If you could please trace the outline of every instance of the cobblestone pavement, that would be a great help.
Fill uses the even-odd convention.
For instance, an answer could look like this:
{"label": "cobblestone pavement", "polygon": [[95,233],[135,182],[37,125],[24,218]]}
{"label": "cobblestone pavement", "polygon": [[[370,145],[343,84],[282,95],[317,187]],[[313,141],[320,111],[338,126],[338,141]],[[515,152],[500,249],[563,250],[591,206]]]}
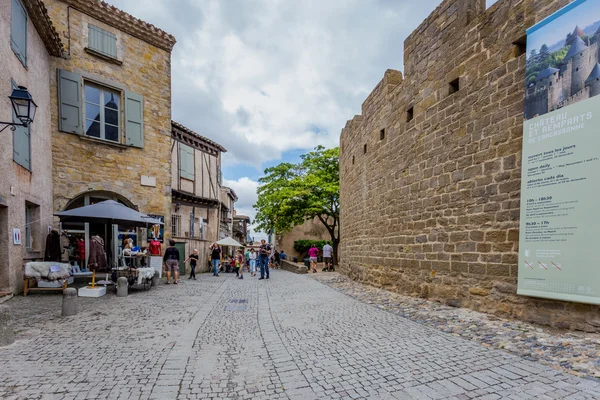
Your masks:
{"label": "cobblestone pavement", "polygon": [[577,376],[600,379],[600,334],[559,330],[483,313],[464,308],[454,308],[432,301],[403,295],[356,282],[344,275],[337,273],[311,274],[311,277],[353,298],[447,333],[478,342],[485,346],[504,350],[530,360],[539,361],[556,369],[560,369]]}
{"label": "cobblestone pavement", "polygon": [[80,312],[76,317],[60,318],[60,296],[45,294],[17,297],[7,302],[14,314],[18,340],[15,344],[0,349],[0,399],[230,399],[471,399],[600,399],[600,383],[572,376],[535,362],[450,335],[351,298],[309,277],[273,270],[270,280],[258,281],[247,276],[243,281],[226,274],[216,278],[204,273],[198,281],[182,280],[180,285],[162,285],[147,292],[137,290],[124,299],[111,294],[99,299],[80,299]]}

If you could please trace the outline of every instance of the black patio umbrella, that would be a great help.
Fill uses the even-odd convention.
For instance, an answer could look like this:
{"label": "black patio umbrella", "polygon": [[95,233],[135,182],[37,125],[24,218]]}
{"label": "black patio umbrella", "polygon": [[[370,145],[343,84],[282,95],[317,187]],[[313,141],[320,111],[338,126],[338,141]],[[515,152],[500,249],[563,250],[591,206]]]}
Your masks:
{"label": "black patio umbrella", "polygon": [[[163,225],[162,221],[149,217],[148,215],[141,213],[113,200],[107,200],[102,202],[54,214],[60,218],[61,222],[81,222],[107,224],[117,224],[142,227],[150,225]],[[96,288],[95,283],[95,269],[93,271],[91,288]]]}
{"label": "black patio umbrella", "polygon": [[112,200],[107,200],[102,202],[70,210],[56,213],[54,215],[59,217],[62,222],[81,222],[94,223],[117,224],[133,226],[164,225],[162,222],[130,208],[122,204]]}

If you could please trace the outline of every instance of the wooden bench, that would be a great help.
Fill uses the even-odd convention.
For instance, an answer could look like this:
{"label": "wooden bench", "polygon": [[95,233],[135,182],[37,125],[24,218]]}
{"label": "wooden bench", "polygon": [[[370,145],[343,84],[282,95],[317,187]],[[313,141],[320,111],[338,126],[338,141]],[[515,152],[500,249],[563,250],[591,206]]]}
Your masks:
{"label": "wooden bench", "polygon": [[68,287],[68,279],[64,281],[63,285],[62,286],[57,288],[39,287],[30,287],[31,280],[32,281],[38,282],[36,278],[29,278],[25,277],[24,280],[24,296],[27,296],[28,292],[31,291],[61,291],[61,292]]}

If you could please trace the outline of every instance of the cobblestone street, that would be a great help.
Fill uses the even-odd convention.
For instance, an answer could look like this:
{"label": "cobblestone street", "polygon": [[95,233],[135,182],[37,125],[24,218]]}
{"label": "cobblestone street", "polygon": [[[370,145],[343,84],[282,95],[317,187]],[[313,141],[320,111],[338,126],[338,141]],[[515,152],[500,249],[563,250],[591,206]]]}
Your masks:
{"label": "cobblestone street", "polygon": [[217,277],[202,273],[197,281],[182,280],[180,285],[162,285],[149,291],[133,291],[127,298],[117,298],[112,293],[101,299],[79,298],[80,312],[76,317],[60,318],[61,297],[54,294],[35,294],[10,300],[17,336],[17,343],[0,349],[0,399],[271,399],[361,399],[470,399],[600,399],[600,383],[572,376],[535,362],[427,327],[347,296],[307,276],[274,270],[270,280],[258,281],[249,277],[239,281],[231,274]]}

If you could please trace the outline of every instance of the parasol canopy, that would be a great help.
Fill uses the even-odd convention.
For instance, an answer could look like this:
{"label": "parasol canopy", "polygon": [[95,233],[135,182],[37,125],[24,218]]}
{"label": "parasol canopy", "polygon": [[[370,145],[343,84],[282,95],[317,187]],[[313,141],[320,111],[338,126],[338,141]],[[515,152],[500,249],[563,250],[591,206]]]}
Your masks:
{"label": "parasol canopy", "polygon": [[163,225],[162,222],[147,215],[139,212],[113,200],[108,200],[98,203],[54,214],[60,218],[61,222],[83,222],[94,223],[117,224],[137,226],[158,225]]}
{"label": "parasol canopy", "polygon": [[231,237],[227,237],[227,238],[222,239],[216,243],[219,244],[217,245],[224,246],[243,247],[245,247],[244,246],[232,238]]}

